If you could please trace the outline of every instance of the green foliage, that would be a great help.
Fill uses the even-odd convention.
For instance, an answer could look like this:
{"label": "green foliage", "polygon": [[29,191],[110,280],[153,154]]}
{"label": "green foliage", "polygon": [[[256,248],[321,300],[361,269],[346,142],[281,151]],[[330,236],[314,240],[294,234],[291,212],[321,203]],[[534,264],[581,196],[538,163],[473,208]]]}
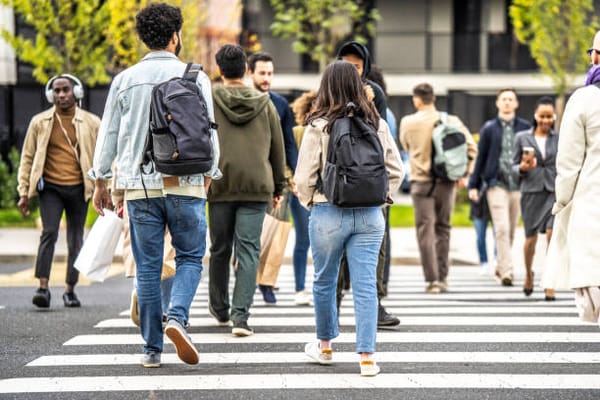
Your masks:
{"label": "green foliage", "polygon": [[532,56],[540,67],[541,72],[551,78],[556,93],[562,98],[572,84],[574,76],[585,72],[590,59],[586,56],[585,51],[589,45],[598,26],[598,21],[594,14],[593,0],[513,0],[509,10],[517,39],[529,47]]}
{"label": "green foliage", "polygon": [[[412,205],[394,205],[390,207],[390,227],[395,228],[415,228],[414,210]],[[454,227],[471,227],[472,223],[469,218],[469,207],[468,203],[458,202],[457,203],[451,218],[451,225]]]}
{"label": "green foliage", "polygon": [[74,74],[89,85],[107,83],[110,79],[106,71],[107,62],[109,58],[110,46],[106,38],[106,28],[110,22],[107,4],[104,0],[0,0],[0,4],[13,7],[15,13],[35,30],[36,36],[32,39],[14,35],[3,27],[1,31],[2,37],[15,49],[16,55],[19,59],[34,66],[33,75],[38,82],[45,83],[51,76],[66,72]]}
{"label": "green foliage", "polygon": [[313,60],[318,62],[321,72],[334,57],[336,47],[341,40],[350,39],[365,43],[368,36],[375,36],[375,22],[381,18],[376,8],[367,13],[365,7],[365,2],[361,0],[351,2],[343,0],[269,0],[274,11],[274,21],[270,27],[274,35],[283,38],[293,38],[293,50],[300,54],[308,54]]}
{"label": "green foliage", "polygon": [[15,148],[12,148],[8,155],[9,160],[6,162],[0,158],[0,209],[5,209],[14,208],[18,200],[17,183],[17,169],[19,164],[20,154]]}

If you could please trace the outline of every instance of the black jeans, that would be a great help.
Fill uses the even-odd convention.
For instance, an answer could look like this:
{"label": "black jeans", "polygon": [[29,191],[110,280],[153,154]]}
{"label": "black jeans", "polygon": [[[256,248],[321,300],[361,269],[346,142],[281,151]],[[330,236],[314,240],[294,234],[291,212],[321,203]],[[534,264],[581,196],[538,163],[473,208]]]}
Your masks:
{"label": "black jeans", "polygon": [[39,193],[40,201],[40,213],[43,227],[36,261],[35,278],[49,278],[62,214],[65,210],[67,225],[67,244],[68,250],[66,283],[73,286],[78,282],[79,271],[74,268],[74,262],[83,244],[83,236],[88,206],[88,202],[84,200],[84,185],[63,186],[45,182],[44,189]]}

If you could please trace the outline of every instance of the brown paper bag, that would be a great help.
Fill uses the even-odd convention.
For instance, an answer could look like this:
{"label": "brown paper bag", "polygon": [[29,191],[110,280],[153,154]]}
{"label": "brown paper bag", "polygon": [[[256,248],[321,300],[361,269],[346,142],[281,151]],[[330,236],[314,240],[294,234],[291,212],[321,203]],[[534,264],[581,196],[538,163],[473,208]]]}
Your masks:
{"label": "brown paper bag", "polygon": [[282,265],[288,238],[291,227],[291,222],[278,219],[272,215],[277,215],[277,208],[270,214],[266,214],[264,219],[261,237],[261,249],[257,277],[257,284],[269,286],[275,286],[281,265]]}

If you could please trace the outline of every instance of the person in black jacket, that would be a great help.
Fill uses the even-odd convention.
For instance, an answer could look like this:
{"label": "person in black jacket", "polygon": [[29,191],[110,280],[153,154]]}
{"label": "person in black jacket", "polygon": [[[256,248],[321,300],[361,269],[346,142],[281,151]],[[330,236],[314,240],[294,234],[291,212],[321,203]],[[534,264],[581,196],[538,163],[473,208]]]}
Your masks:
{"label": "person in black jacket", "polygon": [[494,228],[497,250],[497,262],[495,274],[503,286],[512,286],[513,276],[513,266],[511,254],[511,249],[515,230],[520,214],[520,195],[517,177],[512,168],[513,156],[513,144],[515,133],[530,128],[530,122],[516,116],[516,111],[519,105],[516,92],[511,87],[499,91],[497,96],[496,105],[498,109],[498,116],[492,120],[486,121],[480,131],[480,139],[475,167],[469,182],[469,198],[473,201],[478,201],[480,191],[483,185],[487,186],[486,196]]}
{"label": "person in black jacket", "polygon": [[[387,105],[383,89],[375,82],[366,78],[371,70],[371,63],[370,54],[367,48],[358,42],[353,41],[345,43],[341,46],[337,54],[337,58],[351,63],[356,67],[363,82],[369,100],[373,101],[378,112],[381,118],[385,119],[387,111]],[[381,303],[381,299],[386,296],[386,290],[383,283],[385,264],[387,235],[384,235],[383,243],[380,249],[377,271],[377,282],[379,303],[378,310],[378,326],[395,326],[399,324],[400,320],[387,312]],[[339,308],[343,295],[342,288],[349,288],[348,269],[346,259],[344,258],[340,269],[337,295]],[[384,208],[384,215],[388,212]]]}

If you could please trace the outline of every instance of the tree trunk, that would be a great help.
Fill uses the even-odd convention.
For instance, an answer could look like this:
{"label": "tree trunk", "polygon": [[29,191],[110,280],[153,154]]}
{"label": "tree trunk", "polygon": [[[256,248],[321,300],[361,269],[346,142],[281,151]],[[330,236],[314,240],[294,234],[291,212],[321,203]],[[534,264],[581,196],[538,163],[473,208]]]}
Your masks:
{"label": "tree trunk", "polygon": [[557,94],[556,103],[555,105],[557,117],[555,124],[555,128],[558,132],[559,131],[565,106],[565,99],[566,97],[564,92]]}

